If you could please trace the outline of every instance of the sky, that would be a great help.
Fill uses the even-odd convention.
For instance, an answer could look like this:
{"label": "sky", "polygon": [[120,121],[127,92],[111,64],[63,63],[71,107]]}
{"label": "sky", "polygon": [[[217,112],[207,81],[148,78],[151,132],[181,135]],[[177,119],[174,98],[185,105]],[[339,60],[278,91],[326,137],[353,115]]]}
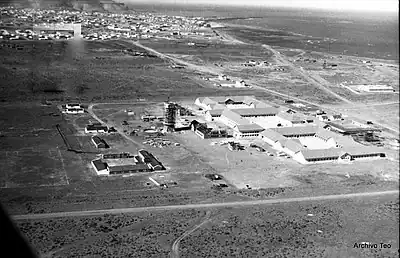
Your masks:
{"label": "sky", "polygon": [[394,12],[398,12],[399,6],[398,0],[118,0],[128,3],[142,2],[151,3],[162,3],[197,4],[235,5],[239,5],[279,7],[293,7],[322,9],[340,11],[351,11]]}

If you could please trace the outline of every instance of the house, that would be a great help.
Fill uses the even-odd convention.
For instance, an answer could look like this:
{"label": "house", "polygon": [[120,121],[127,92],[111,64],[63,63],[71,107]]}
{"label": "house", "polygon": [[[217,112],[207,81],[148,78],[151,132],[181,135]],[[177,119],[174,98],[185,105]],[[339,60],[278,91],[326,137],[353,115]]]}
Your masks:
{"label": "house", "polygon": [[104,126],[98,123],[94,124],[90,124],[85,127],[85,133],[104,133],[108,132],[108,127],[106,126]]}
{"label": "house", "polygon": [[67,108],[65,111],[65,113],[70,114],[82,114],[84,113],[84,109],[82,108]]}
{"label": "house", "polygon": [[66,109],[80,109],[82,108],[81,104],[75,103],[69,103],[67,104],[66,105]]}
{"label": "house", "polygon": [[102,139],[100,137],[96,136],[92,136],[91,139],[92,143],[97,147],[95,148],[109,148],[108,144]]}
{"label": "house", "polygon": [[328,117],[329,121],[342,120],[343,119],[341,115],[339,114],[334,114],[329,116]]}
{"label": "house", "polygon": [[143,162],[147,164],[149,167],[150,168],[155,171],[160,170],[165,170],[164,166],[162,165],[160,161],[159,161],[150,153],[145,150],[141,149],[143,150],[139,150],[138,153],[139,157],[141,158]]}
{"label": "house", "polygon": [[234,130],[234,134],[233,132],[234,137],[239,139],[244,138],[254,138],[259,137],[260,132],[264,131],[265,129],[257,124],[238,124],[233,128]]}
{"label": "house", "polygon": [[238,80],[237,82],[236,80],[235,86],[238,87],[246,87],[246,85],[244,80]]}
{"label": "house", "polygon": [[288,140],[284,142],[282,150],[286,153],[291,156],[293,156],[297,153],[305,149],[306,149],[301,143],[298,139],[288,139]]}

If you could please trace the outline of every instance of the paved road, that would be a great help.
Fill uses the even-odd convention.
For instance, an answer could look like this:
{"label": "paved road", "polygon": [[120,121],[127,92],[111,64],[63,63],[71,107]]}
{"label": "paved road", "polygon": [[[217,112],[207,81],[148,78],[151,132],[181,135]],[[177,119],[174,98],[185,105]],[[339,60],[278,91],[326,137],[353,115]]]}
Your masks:
{"label": "paved road", "polygon": [[118,214],[129,213],[148,212],[176,210],[214,208],[237,207],[242,207],[260,205],[269,205],[285,203],[304,202],[347,199],[379,196],[388,195],[398,195],[400,190],[391,190],[389,191],[369,192],[332,195],[328,195],[309,197],[287,198],[260,200],[254,200],[233,202],[211,203],[177,205],[157,206],[146,207],[124,208],[115,209],[97,210],[78,211],[66,212],[48,213],[36,214],[16,215],[12,216],[14,220],[18,220],[49,219],[67,217],[97,216],[108,214]]}
{"label": "paved road", "polygon": [[205,224],[210,221],[210,219],[211,211],[207,211],[205,217],[202,221],[202,222],[192,227],[187,230],[179,237],[173,243],[170,255],[171,258],[179,258],[179,245],[180,241],[187,237]]}

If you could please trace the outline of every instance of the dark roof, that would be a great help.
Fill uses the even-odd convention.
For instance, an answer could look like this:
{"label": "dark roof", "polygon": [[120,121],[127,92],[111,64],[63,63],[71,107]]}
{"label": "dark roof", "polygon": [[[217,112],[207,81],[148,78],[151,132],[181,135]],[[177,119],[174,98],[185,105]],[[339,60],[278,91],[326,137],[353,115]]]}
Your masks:
{"label": "dark roof", "polygon": [[144,160],[143,161],[148,164],[150,164],[154,167],[158,165],[160,165],[162,166],[161,162],[156,159],[153,155],[145,150],[139,150],[139,153],[143,156]]}
{"label": "dark roof", "polygon": [[86,126],[86,129],[89,130],[103,130],[107,131],[108,129],[108,127],[106,126],[104,126],[100,124],[90,124]]}
{"label": "dark roof", "polygon": [[107,169],[107,164],[102,161],[101,159],[96,159],[98,160],[93,160],[92,163],[96,168],[97,171],[99,171]]}
{"label": "dark roof", "polygon": [[92,139],[94,143],[98,145],[99,144],[103,143],[104,144],[105,143],[104,140],[97,136],[92,136]]}
{"label": "dark roof", "polygon": [[125,165],[115,166],[109,167],[109,171],[112,172],[126,172],[133,171],[146,170],[150,170],[148,166],[146,164],[140,163],[136,163],[138,164],[129,165]]}

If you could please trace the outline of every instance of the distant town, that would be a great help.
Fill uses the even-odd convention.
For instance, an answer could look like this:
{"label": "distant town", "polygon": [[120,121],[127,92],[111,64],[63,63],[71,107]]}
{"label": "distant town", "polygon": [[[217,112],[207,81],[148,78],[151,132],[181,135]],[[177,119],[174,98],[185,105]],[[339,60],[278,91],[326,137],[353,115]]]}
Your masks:
{"label": "distant town", "polygon": [[34,39],[45,40],[71,39],[73,36],[69,30],[60,33],[62,24],[68,29],[68,24],[81,24],[81,38],[88,40],[126,39],[153,38],[202,37],[205,39],[217,36],[213,32],[209,23],[205,22],[204,18],[198,17],[186,17],[159,15],[151,13],[136,13],[122,14],[95,12],[60,10],[18,9],[11,7],[0,7],[1,15],[0,26],[5,27],[17,27],[21,29],[1,29],[0,34],[0,39],[7,40],[30,40]]}

